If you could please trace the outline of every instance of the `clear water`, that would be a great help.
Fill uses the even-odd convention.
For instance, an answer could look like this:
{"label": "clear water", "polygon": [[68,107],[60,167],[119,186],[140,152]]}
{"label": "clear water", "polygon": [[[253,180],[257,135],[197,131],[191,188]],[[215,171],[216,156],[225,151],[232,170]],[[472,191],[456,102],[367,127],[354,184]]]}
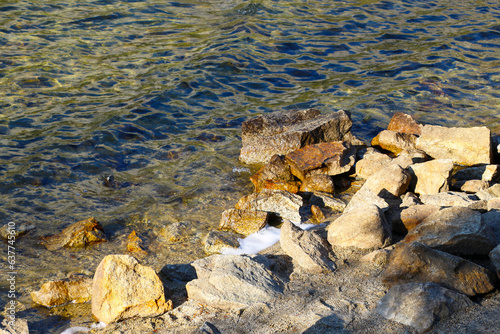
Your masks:
{"label": "clear water", "polygon": [[[37,227],[16,241],[18,300],[27,308],[18,315],[29,320],[34,333],[59,332],[70,325],[91,320],[88,309],[71,306],[48,310],[31,304],[29,293],[47,280],[63,277],[70,271],[93,271],[104,255],[125,252],[123,243],[127,234],[136,229],[150,253],[143,261],[159,270],[164,264],[184,262],[203,256],[201,237],[219,224],[220,213],[253,189],[247,180],[254,169],[238,163],[240,124],[247,118],[272,111],[312,107],[328,112],[343,108],[351,111],[355,124],[353,132],[367,141],[386,126],[393,112],[407,112],[422,122],[450,126],[487,126],[495,133],[500,134],[500,6],[496,0],[318,1],[249,1],[237,0],[173,1],[0,1],[0,222],[32,223]],[[95,215],[109,234],[112,242],[83,251],[48,251],[40,243],[41,237],[56,233],[69,224]],[[156,236],[163,225],[179,221],[187,223],[186,239],[172,246],[159,242]],[[0,307],[6,304],[8,285],[0,282]],[[105,188],[103,180],[112,174],[119,185]],[[5,272],[7,252],[5,243],[1,267]]]}

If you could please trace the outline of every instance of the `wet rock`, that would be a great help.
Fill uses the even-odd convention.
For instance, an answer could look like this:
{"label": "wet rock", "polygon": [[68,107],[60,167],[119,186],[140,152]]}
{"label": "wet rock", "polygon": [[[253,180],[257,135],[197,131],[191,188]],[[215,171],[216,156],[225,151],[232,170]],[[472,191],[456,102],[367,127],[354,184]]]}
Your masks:
{"label": "wet rock", "polygon": [[492,210],[482,214],[481,217],[482,222],[486,225],[493,231],[495,238],[497,244],[500,244],[500,210]]}
{"label": "wet rock", "polygon": [[301,183],[300,181],[292,181],[270,180],[266,180],[261,184],[261,188],[259,188],[259,192],[263,189],[277,190],[281,190],[289,192],[295,194],[299,192],[300,191]]}
{"label": "wet rock", "polygon": [[402,232],[410,231],[415,227],[419,225],[424,219],[433,214],[441,209],[441,207],[433,205],[415,205],[405,208],[401,211],[400,218],[401,221],[404,226],[404,230]]}
{"label": "wet rock", "polygon": [[371,190],[375,194],[381,197],[398,197],[405,193],[410,183],[411,177],[409,173],[398,165],[396,164],[390,164],[390,165],[371,175],[366,181],[362,187]]}
{"label": "wet rock", "polygon": [[328,208],[335,212],[342,212],[346,206],[345,202],[337,198],[332,195],[318,192],[313,192],[309,200],[309,203],[316,206],[320,208]]}
{"label": "wet rock", "polygon": [[491,199],[500,197],[500,184],[495,184],[485,190],[481,190],[476,193],[475,195],[480,199],[485,200],[489,200]]}
{"label": "wet rock", "polygon": [[468,207],[476,201],[476,197],[474,195],[470,195],[460,192],[453,192],[450,191],[446,192],[442,192],[437,194],[427,195],[421,195],[420,198],[421,202],[424,204],[434,205],[444,207],[455,206]]}
{"label": "wet rock", "polygon": [[305,231],[288,221],[285,221],[281,228],[280,245],[284,252],[288,255],[304,269],[314,273],[329,272],[336,269],[335,263],[329,259],[328,254],[329,253],[328,246],[325,241],[318,234],[313,231]]}
{"label": "wet rock", "polygon": [[356,176],[361,178],[366,179],[378,171],[388,166],[392,162],[392,158],[385,154],[375,151],[368,151],[363,157],[362,159],[357,162],[355,166]]}
{"label": "wet rock", "polygon": [[335,188],[334,183],[332,179],[329,175],[319,174],[314,175],[310,175],[305,178],[300,188],[300,192],[312,192],[316,191],[328,193],[335,193]]}
{"label": "wet rock", "polygon": [[144,248],[142,244],[143,243],[141,239],[137,236],[136,232],[134,229],[127,237],[127,250],[137,256],[146,256],[147,252]]}
{"label": "wet rock", "polygon": [[98,320],[107,324],[129,318],[134,317],[152,317],[160,315],[172,309],[172,301],[166,301],[163,286],[159,278],[153,269],[139,264],[136,259],[128,255],[108,255],[101,262],[97,268],[94,276],[92,288],[92,313]]}
{"label": "wet rock", "polygon": [[389,291],[379,302],[376,309],[377,313],[387,319],[402,323],[416,329],[418,333],[423,333],[427,331],[437,322],[448,317],[453,313],[473,305],[472,301],[462,294],[445,288],[433,283],[410,283],[406,284],[393,286]]}
{"label": "wet rock", "polygon": [[412,173],[414,192],[421,195],[430,195],[448,191],[451,178],[451,173],[453,169],[453,162],[449,159],[438,159],[412,165],[409,168]]}
{"label": "wet rock", "polygon": [[84,303],[90,301],[91,297],[92,282],[92,278],[84,275],[72,275],[67,279],[56,281],[51,281],[44,283],[38,291],[31,292],[31,298],[36,303],[48,307],[58,306],[72,302],[75,303]]}
{"label": "wet rock", "polygon": [[300,223],[302,219],[299,210],[304,205],[302,197],[285,191],[264,189],[260,193],[256,193],[245,196],[236,204],[235,208],[241,210],[265,211],[277,214],[281,218],[290,220],[296,224]]}
{"label": "wet rock", "polygon": [[204,248],[205,253],[210,255],[212,254],[221,253],[224,249],[231,248],[239,248],[238,235],[228,232],[210,231],[203,240]]}
{"label": "wet rock", "polygon": [[410,243],[416,241],[436,249],[457,255],[487,255],[496,245],[496,241],[492,229],[482,221],[480,213],[465,207],[453,207],[440,210],[430,215],[426,218],[417,226],[409,231],[403,242]]}
{"label": "wet rock", "polygon": [[453,184],[452,189],[468,193],[477,193],[478,191],[485,190],[489,187],[489,183],[485,181],[479,180],[469,180],[465,181],[459,181]]}
{"label": "wet rock", "polygon": [[281,113],[276,113],[261,115],[246,121],[242,124],[242,147],[239,158],[241,162],[249,164],[254,163],[267,163],[274,154],[284,155],[307,145],[323,142],[344,141],[354,141],[356,140],[350,132],[352,125],[349,113],[342,110],[333,113],[321,114],[318,110],[312,109],[292,111]]}
{"label": "wet rock", "polygon": [[28,321],[24,319],[16,318],[12,320],[7,317],[3,319],[2,323],[3,329],[0,329],[0,334],[29,334],[29,330]]}
{"label": "wet rock", "polygon": [[317,224],[321,224],[326,218],[324,214],[321,209],[317,206],[315,205],[311,205],[311,217],[310,221]]}
{"label": "wet rock", "polygon": [[246,236],[256,232],[264,228],[267,223],[269,216],[268,212],[262,211],[249,210],[245,210],[229,209],[230,210],[225,210],[222,214],[219,226],[219,229],[222,230],[232,231]]}
{"label": "wet rock", "polygon": [[405,113],[397,112],[392,117],[388,126],[387,130],[393,131],[401,133],[411,134],[419,136],[421,135],[422,125],[418,124],[413,118],[413,117]]}
{"label": "wet rock", "polygon": [[186,288],[189,299],[193,299],[210,306],[225,309],[229,309],[238,310],[260,302],[269,302],[282,295],[283,291],[282,283],[276,278],[265,264],[260,261],[261,257],[242,255],[214,255],[203,259],[197,260],[192,263],[196,270],[198,278],[187,283]]}
{"label": "wet rock", "polygon": [[468,296],[474,296],[478,294],[484,294],[494,290],[496,278],[494,274],[485,268],[459,257],[437,250],[431,248],[422,244],[414,242],[409,244],[402,243],[398,244],[392,252],[389,259],[389,263],[382,274],[382,280],[387,286],[391,287],[397,284],[401,284],[413,282],[432,282],[467,295]]}
{"label": "wet rock", "polygon": [[327,228],[328,234],[328,241],[332,246],[351,247],[355,247],[363,249],[376,248],[383,248],[391,243],[391,231],[384,216],[380,211],[378,207],[374,205],[367,204],[358,210],[352,210],[344,214],[330,223]]}
{"label": "wet rock", "polygon": [[450,159],[455,163],[469,166],[479,164],[490,164],[492,148],[491,145],[491,131],[485,127],[479,127],[463,128],[453,127],[449,128],[440,126],[423,125],[421,136],[417,139],[416,144],[417,148],[423,150],[430,156],[436,159]]}
{"label": "wet rock", "polygon": [[35,229],[35,225],[30,223],[12,224],[7,223],[7,224],[2,225],[0,228],[0,237],[1,237],[6,240],[9,240],[9,236],[13,235],[16,239],[31,230]]}
{"label": "wet rock", "polygon": [[345,208],[343,213],[347,213],[351,211],[362,210],[364,206],[369,205],[373,205],[377,206],[380,210],[385,211],[389,209],[389,205],[387,201],[374,193],[373,191],[363,186],[361,189],[357,191]]}
{"label": "wet rock", "polygon": [[256,173],[250,177],[250,181],[254,184],[256,193],[260,191],[265,188],[265,184],[271,180],[275,182],[282,183],[286,183],[290,181],[294,181],[294,177],[290,170],[290,166],[286,162],[283,156],[273,155],[268,163],[264,166]]}
{"label": "wet rock", "polygon": [[497,275],[500,279],[500,244],[492,250],[489,255],[490,260],[493,267],[496,272]]}
{"label": "wet rock", "polygon": [[458,171],[453,175],[453,178],[458,181],[477,180],[481,180],[489,183],[497,181],[500,175],[500,165],[482,165],[480,166],[468,167]]}
{"label": "wet rock", "polygon": [[72,248],[81,248],[93,244],[108,241],[102,226],[93,217],[73,224],[67,227],[59,234],[45,238],[43,242],[45,246],[48,250],[53,251],[63,247]]}
{"label": "wet rock", "polygon": [[176,222],[162,227],[159,233],[159,238],[169,243],[175,243],[180,241],[184,239],[185,235],[185,232],[187,228],[187,224],[183,222]]}
{"label": "wet rock", "polygon": [[[328,174],[329,169],[328,164],[337,173],[332,175],[340,174],[349,171],[355,162],[350,160],[345,156],[354,157],[354,154],[348,154],[348,146],[341,142],[326,142],[312,145],[308,145],[299,149],[286,154],[285,158],[290,167],[292,174],[301,180],[304,181],[309,172],[316,169],[321,169],[323,173]],[[346,164],[343,164],[346,159]]]}
{"label": "wet rock", "polygon": [[415,135],[396,132],[388,130],[385,130],[380,132],[377,136],[372,139],[371,145],[375,147],[379,147],[384,150],[392,152],[398,155],[401,151],[406,150],[415,149],[415,145],[416,137]]}

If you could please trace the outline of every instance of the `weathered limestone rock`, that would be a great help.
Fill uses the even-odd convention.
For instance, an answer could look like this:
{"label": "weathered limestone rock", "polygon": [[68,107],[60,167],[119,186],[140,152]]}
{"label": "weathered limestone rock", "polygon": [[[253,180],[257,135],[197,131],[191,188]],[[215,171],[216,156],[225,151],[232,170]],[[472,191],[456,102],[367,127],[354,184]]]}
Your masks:
{"label": "weathered limestone rock", "polygon": [[392,160],[392,162],[397,164],[404,169],[406,169],[410,166],[417,163],[422,163],[430,159],[429,158],[423,151],[415,149],[409,149],[411,150],[404,149],[406,150],[401,151],[397,157]]}
{"label": "weathered limestone rock", "polygon": [[232,231],[246,236],[256,232],[262,229],[267,223],[269,215],[268,212],[262,211],[248,210],[244,211],[235,209],[231,209],[223,211],[219,226],[219,230],[227,230]]}
{"label": "weathered limestone rock", "polygon": [[392,236],[390,228],[384,216],[377,206],[367,204],[359,210],[352,210],[344,214],[329,224],[327,228],[328,234],[328,241],[331,245],[345,247],[355,247],[364,249],[375,248],[382,248],[390,244]]}
{"label": "weathered limestone rock", "polygon": [[447,192],[442,192],[437,194],[427,195],[421,195],[420,198],[421,202],[424,204],[434,205],[443,207],[450,206],[457,206],[468,207],[476,201],[476,196],[470,195],[460,192],[453,192],[449,191]]}
{"label": "weathered limestone rock", "polygon": [[412,174],[414,185],[415,193],[422,195],[427,195],[436,194],[440,192],[445,192],[449,190],[449,185],[453,168],[453,162],[449,159],[438,159],[412,165],[409,168]]}
{"label": "weathered limestone rock", "polygon": [[345,202],[332,196],[332,195],[327,194],[318,192],[313,192],[309,200],[309,203],[316,206],[320,208],[328,208],[335,212],[341,212],[345,209],[346,205]]}
{"label": "weathered limestone rock", "polygon": [[372,263],[379,266],[385,266],[388,262],[390,255],[391,252],[394,248],[394,246],[390,246],[385,248],[375,250],[361,257],[360,260],[361,262]]}
{"label": "weathered limestone rock", "polygon": [[[328,174],[329,168],[327,167],[329,163],[335,171],[340,171],[338,174],[349,171],[353,164],[350,164],[350,160],[345,158],[346,155],[353,156],[355,154],[348,154],[349,152],[348,147],[342,142],[336,141],[338,142],[328,142],[311,145],[308,145],[299,149],[286,154],[285,158],[290,167],[292,174],[304,182],[305,179],[312,170],[321,169],[322,173]],[[347,159],[347,164],[341,164]]]}
{"label": "weathered limestone rock", "polygon": [[93,244],[107,241],[107,238],[101,225],[93,217],[73,224],[67,227],[59,234],[45,238],[43,243],[48,250],[53,251],[63,247],[72,248],[79,248],[88,246]]}
{"label": "weathered limestone rock", "polygon": [[500,197],[500,183],[497,183],[488,188],[489,189],[479,191],[475,194],[479,199],[484,200],[489,200],[491,199]]}
{"label": "weathered limestone rock", "polygon": [[390,165],[373,174],[367,179],[362,188],[367,188],[380,197],[398,197],[405,193],[410,183],[411,177],[409,173],[398,165],[396,164],[390,164]]}
{"label": "weathered limestone rock", "polygon": [[369,151],[371,153],[366,153],[361,160],[358,161],[355,166],[356,175],[361,178],[367,179],[370,176],[376,172],[388,166],[392,162],[392,158],[387,155],[374,151],[373,152]]}
{"label": "weathered limestone rock", "polygon": [[268,163],[264,166],[256,173],[250,177],[250,181],[254,184],[256,193],[260,191],[265,188],[266,181],[270,181],[271,180],[275,182],[283,181],[285,184],[290,181],[294,181],[294,177],[290,170],[290,166],[286,162],[283,156],[273,155]]}
{"label": "weathered limestone rock", "polygon": [[484,224],[485,225],[490,227],[494,234],[496,241],[497,244],[500,244],[500,210],[491,210],[481,215],[481,219]]}
{"label": "weathered limestone rock", "polygon": [[300,188],[300,192],[312,192],[316,191],[328,193],[335,193],[335,188],[334,183],[332,179],[329,175],[321,174],[313,174],[315,175],[310,175],[305,178]]}
{"label": "weathered limestone rock", "polygon": [[392,117],[388,126],[387,130],[393,131],[401,133],[411,134],[419,136],[421,135],[422,125],[418,124],[413,118],[413,117],[405,113],[397,112]]}
{"label": "weathered limestone rock", "polygon": [[487,201],[487,208],[486,206],[487,211],[498,210],[500,211],[500,198],[494,198]]}
{"label": "weathered limestone rock", "polygon": [[481,180],[489,183],[494,182],[499,179],[500,173],[500,165],[482,165],[480,166],[468,167],[458,171],[453,175],[453,178],[458,181],[477,180]]}
{"label": "weathered limestone rock", "polygon": [[241,210],[250,210],[271,212],[276,214],[283,219],[288,219],[296,224],[300,223],[302,219],[299,210],[304,205],[302,197],[285,191],[264,189],[260,193],[256,193],[245,196],[236,204],[235,208]]}
{"label": "weathered limestone rock", "polygon": [[409,231],[403,242],[410,243],[416,241],[436,249],[457,255],[487,255],[496,245],[496,241],[492,229],[481,221],[481,213],[464,207],[452,207],[450,208],[445,208],[430,215],[426,218],[417,226]]}
{"label": "weathered limestone rock", "polygon": [[472,301],[462,294],[445,288],[433,283],[410,283],[406,284],[393,286],[385,296],[379,301],[376,310],[380,315],[387,319],[402,323],[416,329],[418,333],[423,333],[429,330],[436,322],[449,316],[453,313],[473,305]]}
{"label": "weathered limestone rock", "polygon": [[347,205],[344,210],[344,213],[347,213],[351,211],[362,210],[363,207],[367,205],[373,205],[377,206],[380,210],[385,211],[390,207],[387,201],[374,193],[373,191],[366,187],[362,187],[361,189],[356,192]]}
{"label": "weathered limestone rock", "polygon": [[329,259],[328,255],[329,251],[326,242],[319,235],[312,231],[305,231],[288,221],[285,221],[281,228],[280,244],[283,251],[298,263],[300,267],[301,267],[308,271],[317,273],[333,271],[336,267],[334,262]]}
{"label": "weathered limestone rock", "polygon": [[452,189],[468,193],[477,193],[478,191],[485,190],[489,187],[489,183],[485,181],[479,180],[469,180],[465,181],[458,181],[454,183]]}
{"label": "weathered limestone rock", "polygon": [[413,193],[412,192],[408,192],[403,196],[401,206],[404,207],[409,207],[413,205],[420,205],[422,204],[418,197]]}
{"label": "weathered limestone rock", "polygon": [[204,248],[205,253],[210,255],[212,254],[221,253],[224,249],[229,248],[239,248],[238,235],[227,232],[214,231],[210,231],[203,240]]}
{"label": "weathered limestone rock", "polygon": [[282,113],[274,113],[265,115],[261,115],[246,121],[242,124],[242,142],[243,146],[240,153],[240,161],[247,164],[256,163],[267,163],[274,154],[284,155],[307,145],[323,142],[344,141],[355,141],[354,136],[350,132],[352,125],[349,113],[342,110],[332,113],[322,114],[317,110],[311,109],[296,111],[290,111]]}
{"label": "weathered limestone rock", "polygon": [[36,303],[47,307],[51,307],[66,304],[71,302],[76,303],[84,303],[90,301],[91,297],[92,282],[92,278],[84,275],[72,275],[67,279],[56,281],[49,281],[41,286],[40,290],[31,292],[31,298]]}
{"label": "weathered limestone rock", "polygon": [[214,255],[203,259],[197,260],[192,263],[196,270],[198,278],[187,283],[186,288],[189,299],[193,299],[211,306],[226,309],[238,310],[260,302],[269,302],[283,293],[283,288],[282,284],[262,262],[260,257],[241,255]]}
{"label": "weathered limestone rock", "polygon": [[385,130],[380,132],[377,136],[372,139],[371,144],[373,146],[377,146],[385,150],[398,154],[404,150],[408,150],[415,149],[416,136],[411,134],[401,133],[389,130]]}
{"label": "weathered limestone rock", "polygon": [[465,294],[469,296],[473,296],[490,292],[495,288],[495,283],[496,279],[494,274],[485,268],[459,257],[437,250],[431,248],[422,244],[414,242],[409,244],[402,243],[398,244],[392,252],[389,259],[389,263],[382,274],[382,279],[385,284],[391,287],[397,284],[402,284],[412,282],[431,282],[439,284],[445,287]]}
{"label": "weathered limestone rock", "polygon": [[455,163],[469,166],[479,164],[490,164],[492,152],[491,141],[491,131],[485,127],[460,128],[454,127],[449,128],[440,126],[423,125],[421,136],[416,140],[416,147],[422,150],[435,159],[450,159]]}
{"label": "weathered limestone rock", "polygon": [[135,317],[151,317],[160,315],[172,309],[172,301],[165,301],[165,295],[163,286],[159,278],[153,269],[139,264],[136,259],[131,256],[125,255],[108,255],[101,262],[97,268],[94,276],[92,288],[92,313],[98,320],[107,324],[128,318]]}
{"label": "weathered limestone rock", "polygon": [[489,255],[491,263],[495,270],[498,277],[500,278],[500,244],[492,250]]}
{"label": "weathered limestone rock", "polygon": [[134,229],[127,237],[127,250],[137,256],[138,256],[142,257],[147,255],[147,251],[144,248],[142,244],[142,240],[138,237],[135,230]]}
{"label": "weathered limestone rock", "polygon": [[301,186],[301,182],[299,181],[293,181],[271,180],[266,180],[261,183],[260,189],[259,187],[258,191],[261,191],[262,189],[279,190],[286,191],[295,194],[299,192]]}
{"label": "weathered limestone rock", "polygon": [[426,218],[432,214],[440,210],[441,208],[437,206],[433,205],[415,205],[402,209],[400,217],[401,221],[407,231],[411,230],[422,222]]}

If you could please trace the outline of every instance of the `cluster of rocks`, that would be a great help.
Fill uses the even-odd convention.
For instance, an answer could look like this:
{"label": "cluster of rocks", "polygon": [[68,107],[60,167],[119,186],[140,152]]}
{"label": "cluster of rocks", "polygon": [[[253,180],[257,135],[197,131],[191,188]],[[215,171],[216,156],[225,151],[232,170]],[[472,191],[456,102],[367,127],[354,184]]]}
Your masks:
{"label": "cluster of rocks", "polygon": [[[168,282],[181,282],[189,301],[239,315],[238,321],[251,314],[271,314],[270,308],[295,297],[292,292],[294,272],[306,273],[311,281],[326,281],[348,267],[351,260],[373,267],[383,266],[382,274],[370,278],[381,297],[372,311],[387,319],[413,327],[418,332],[427,331],[439,321],[475,304],[470,298],[491,293],[498,288],[500,273],[500,169],[493,162],[495,151],[487,128],[450,128],[419,124],[408,115],[396,113],[386,129],[376,136],[368,148],[351,133],[352,122],[349,113],[342,111],[322,115],[316,109],[260,116],[244,122],[242,130],[243,146],[239,160],[246,163],[265,165],[250,178],[256,191],[244,197],[231,209],[224,211],[217,233],[211,234],[205,242],[209,253],[221,252],[232,241],[224,242],[225,232],[247,237],[271,224],[281,228],[281,238],[274,255],[212,255],[175,270],[169,268],[159,275],[151,268],[141,265],[132,255],[108,255],[100,263],[93,277],[73,276],[61,281],[49,282],[31,294],[36,303],[48,306],[91,300],[93,314],[98,320],[109,324],[136,317],[153,317],[167,313],[164,323],[187,317],[165,296],[169,289],[176,290]],[[93,218],[69,227],[59,235],[44,241],[48,249],[73,246],[75,234],[80,236],[78,245],[106,241],[102,229]],[[349,323],[348,314],[355,314],[351,300],[336,301],[325,311],[324,300],[307,312],[324,319],[337,309],[345,315],[344,323]],[[138,258],[145,252],[134,231],[128,238],[127,248]],[[173,228],[162,232],[165,238],[176,240],[178,233]],[[360,251],[363,256],[354,260],[342,255]],[[302,230],[301,223],[317,224],[311,230]],[[203,323],[208,332],[218,332],[211,323]],[[376,285],[377,279],[388,289],[387,293]]]}

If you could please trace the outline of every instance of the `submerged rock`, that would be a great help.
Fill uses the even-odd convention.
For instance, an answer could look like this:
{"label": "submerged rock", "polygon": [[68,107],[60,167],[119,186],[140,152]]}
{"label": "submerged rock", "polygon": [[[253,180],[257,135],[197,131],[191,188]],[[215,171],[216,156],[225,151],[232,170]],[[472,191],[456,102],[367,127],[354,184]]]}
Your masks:
{"label": "submerged rock", "polygon": [[44,239],[43,243],[48,250],[53,251],[63,247],[72,248],[81,248],[97,243],[104,242],[108,240],[100,223],[93,218],[93,217],[73,224],[65,228],[60,234],[48,237]]}
{"label": "submerged rock", "polygon": [[0,237],[1,237],[6,240],[9,240],[9,236],[13,235],[16,239],[31,230],[35,229],[35,225],[33,224],[28,223],[16,224],[15,225],[7,223],[7,224],[2,225],[0,228]]}
{"label": "submerged rock", "polygon": [[166,301],[163,285],[159,278],[153,269],[139,264],[136,259],[128,255],[108,255],[101,262],[97,268],[94,276],[92,288],[92,313],[98,320],[107,324],[128,318],[135,317],[151,317],[160,315],[172,309],[172,301]]}
{"label": "submerged rock", "polygon": [[445,288],[433,283],[409,283],[407,284],[393,286],[385,296],[379,301],[376,310],[380,315],[387,319],[402,323],[416,329],[418,333],[423,333],[427,331],[437,322],[448,317],[455,312],[473,305],[472,301],[462,294],[456,292]]}
{"label": "submerged rock", "polygon": [[31,298],[36,303],[48,307],[58,306],[72,302],[75,303],[83,303],[91,300],[92,278],[84,275],[72,275],[67,279],[56,281],[49,281],[41,286],[40,290],[31,292]]}
{"label": "submerged rock", "polygon": [[349,113],[342,110],[333,113],[321,114],[317,109],[308,109],[302,110],[268,114],[255,117],[246,121],[242,125],[242,147],[239,158],[241,162],[249,164],[254,163],[267,163],[274,154],[284,155],[307,145],[324,142],[341,141],[347,141],[356,140],[350,132],[352,125]]}
{"label": "submerged rock", "polygon": [[138,237],[135,230],[134,229],[127,237],[127,250],[135,255],[140,256],[142,257],[147,255],[147,251],[143,248],[142,244],[142,240]]}
{"label": "submerged rock", "polygon": [[24,319],[16,318],[12,320],[8,317],[7,317],[3,319],[2,323],[3,329],[0,328],[0,334],[29,334],[29,330],[28,321]]}
{"label": "submerged rock", "polygon": [[282,284],[262,262],[259,262],[258,258],[245,255],[214,255],[203,259],[197,260],[192,263],[196,270],[198,278],[187,283],[186,288],[189,298],[193,299],[211,306],[226,309],[238,310],[260,302],[269,302],[283,294],[283,288]]}

